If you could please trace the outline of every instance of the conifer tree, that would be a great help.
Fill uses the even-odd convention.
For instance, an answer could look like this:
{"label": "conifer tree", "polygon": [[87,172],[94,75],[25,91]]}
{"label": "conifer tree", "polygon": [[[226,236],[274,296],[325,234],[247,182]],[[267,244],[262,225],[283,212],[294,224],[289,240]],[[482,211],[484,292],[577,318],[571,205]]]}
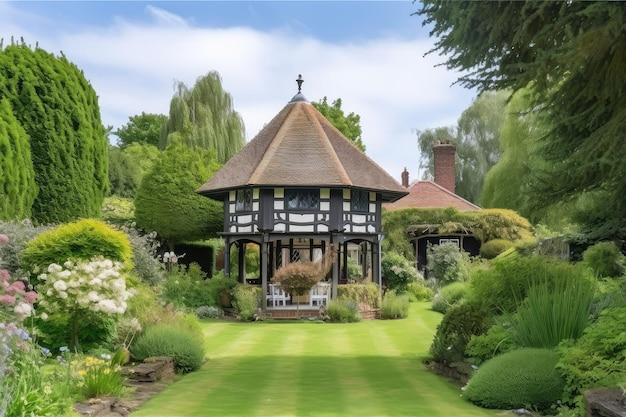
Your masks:
{"label": "conifer tree", "polygon": [[34,171],[31,156],[28,136],[13,114],[9,101],[3,97],[0,101],[0,220],[21,220],[30,217],[32,205],[37,193],[37,187],[34,180]]}
{"label": "conifer tree", "polygon": [[35,173],[35,179],[39,192],[32,205],[32,218],[35,222],[45,224],[66,222],[75,219],[99,216],[102,203],[108,188],[108,141],[101,121],[97,95],[81,70],[63,55],[57,57],[38,47],[32,49],[23,43],[13,44],[0,51],[0,96],[5,97],[9,100],[18,121],[29,137],[32,161]]}

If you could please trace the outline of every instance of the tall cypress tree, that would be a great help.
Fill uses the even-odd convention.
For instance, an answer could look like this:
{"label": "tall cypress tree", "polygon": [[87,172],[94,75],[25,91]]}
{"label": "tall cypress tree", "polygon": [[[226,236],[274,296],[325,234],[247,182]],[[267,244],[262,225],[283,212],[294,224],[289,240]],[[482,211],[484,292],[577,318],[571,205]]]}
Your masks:
{"label": "tall cypress tree", "polygon": [[100,117],[97,95],[81,70],[64,56],[57,57],[37,47],[33,49],[23,43],[11,45],[0,51],[0,96],[6,97],[10,101],[17,119],[30,138],[30,145],[36,183],[40,190],[32,205],[32,219],[39,223],[58,223],[80,218],[99,216],[101,205],[108,188],[108,142]]}
{"label": "tall cypress tree", "polygon": [[13,114],[9,101],[3,97],[0,101],[0,219],[11,220],[29,218],[31,214],[31,207],[37,194],[37,188],[34,178],[34,172],[28,136]]}
{"label": "tall cypress tree", "polygon": [[244,124],[239,114],[234,110],[231,95],[223,90],[219,73],[212,71],[206,75],[198,78],[193,88],[189,89],[182,81],[177,84],[177,91],[171,101],[170,106],[169,118],[161,134],[160,149],[164,149],[174,140],[195,148],[214,149],[218,163],[225,163],[245,145],[245,137]]}

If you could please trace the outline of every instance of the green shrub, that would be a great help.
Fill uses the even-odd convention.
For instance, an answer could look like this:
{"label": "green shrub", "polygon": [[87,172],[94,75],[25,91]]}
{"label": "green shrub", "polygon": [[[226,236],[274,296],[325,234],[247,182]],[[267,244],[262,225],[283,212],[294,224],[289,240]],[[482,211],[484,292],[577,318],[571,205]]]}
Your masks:
{"label": "green shrub", "polygon": [[597,320],[601,312],[606,309],[616,307],[626,307],[626,279],[612,279],[602,279],[598,280],[597,289],[595,293],[595,297],[593,302],[591,314],[591,320],[593,321]]}
{"label": "green shrub", "polygon": [[529,289],[536,282],[554,282],[554,280],[564,276],[585,274],[584,267],[555,259],[550,259],[537,256],[524,257],[512,251],[510,254],[504,257],[501,256],[494,260],[490,268],[476,270],[470,281],[471,298],[483,301],[492,313],[510,313],[514,312],[527,295]]}
{"label": "green shrub", "polygon": [[584,274],[556,275],[553,282],[545,281],[535,284],[529,289],[527,298],[513,317],[512,326],[513,334],[519,346],[539,348],[555,348],[563,339],[576,339],[582,335],[583,330],[587,327],[594,293],[594,283]]}
{"label": "green shrub", "polygon": [[467,300],[449,309],[437,327],[435,336],[430,349],[430,353],[435,361],[439,362],[448,363],[459,362],[464,360],[466,347],[472,336],[482,334],[486,332],[490,326],[491,322],[491,318],[488,312],[481,303]]}
{"label": "green shrub", "polygon": [[361,266],[358,263],[358,261],[352,258],[347,258],[347,269],[348,279],[353,282],[361,282],[365,278],[363,274]]}
{"label": "green shrub", "polygon": [[[117,315],[110,315],[93,312],[85,312],[77,322],[80,336],[80,347],[84,352],[99,347],[106,349],[111,349],[116,338],[116,325],[119,318]],[[46,321],[38,317],[33,319],[33,323],[37,329],[38,337],[38,344],[51,350],[58,350],[59,347],[71,345],[74,341],[73,336],[73,316],[68,312],[60,312],[51,313]]]}
{"label": "green shrub", "polygon": [[229,307],[222,304],[221,299],[225,293],[231,295],[233,290],[239,284],[234,278],[226,277],[222,271],[220,271],[207,281],[207,299],[205,303],[211,306]]}
{"label": "green shrub", "polygon": [[205,306],[201,306],[196,309],[196,315],[199,319],[210,318],[219,318],[222,316],[223,312],[219,307],[212,306],[208,306],[204,305]]}
{"label": "green shrub", "polygon": [[596,387],[610,387],[615,386],[626,381],[626,314],[626,308],[612,308],[602,312],[598,321],[586,328],[583,335],[575,342],[571,340],[565,341],[558,348],[561,354],[561,359],[557,365],[557,369],[566,381],[563,399],[568,404],[584,405],[582,395],[585,390]]}
{"label": "green shrub", "polygon": [[387,292],[383,300],[380,312],[381,319],[400,319],[408,317],[409,307],[409,296],[404,294],[400,295],[397,295],[393,292]]}
{"label": "green shrub", "polygon": [[370,308],[375,310],[380,308],[382,302],[382,298],[380,289],[376,284],[369,282],[366,284],[347,284],[338,286],[337,291],[337,298],[341,300],[350,301],[357,305],[362,304],[367,304]]}
{"label": "green shrub", "polygon": [[233,305],[239,318],[244,321],[251,321],[262,303],[261,301],[262,293],[261,288],[247,284],[238,284],[233,291],[234,300]]}
{"label": "green shrub", "polygon": [[438,245],[430,246],[427,251],[427,267],[432,277],[434,277],[440,285],[443,285],[458,281],[465,281],[468,277],[468,271],[466,263],[469,262],[467,254],[459,249],[456,243],[443,243]]}
{"label": "green shrub", "polygon": [[618,277],[624,274],[626,266],[626,257],[622,254],[617,246],[614,242],[599,242],[588,248],[583,254],[583,262],[589,266],[598,277]]}
{"label": "green shrub", "polygon": [[332,322],[351,323],[360,321],[360,315],[358,305],[352,301],[344,300],[333,300],[328,303],[326,313]]}
{"label": "green shrub", "polygon": [[509,328],[500,323],[496,323],[488,329],[486,333],[479,335],[472,335],[465,349],[465,354],[473,364],[480,364],[496,356],[510,351],[518,347],[514,342]]}
{"label": "green shrub", "polygon": [[473,403],[485,408],[504,409],[522,408],[544,410],[555,404],[561,398],[565,382],[554,368],[560,356],[557,352],[547,349],[532,349],[528,348],[507,352],[484,363],[477,372],[470,380],[464,391],[463,396]]}
{"label": "green shrub", "polygon": [[43,270],[53,263],[62,264],[69,259],[89,261],[95,256],[99,255],[112,261],[122,262],[128,270],[132,267],[132,252],[130,242],[125,233],[115,229],[101,221],[93,219],[84,219],[76,222],[64,224],[40,234],[28,242],[22,256],[22,268],[27,271]]}
{"label": "green shrub", "polygon": [[432,300],[432,309],[437,312],[444,313],[451,307],[467,298],[469,291],[468,285],[464,282],[455,282],[440,288],[434,296]]}
{"label": "green shrub", "polygon": [[163,283],[165,270],[163,265],[157,257],[157,251],[160,245],[155,232],[145,234],[134,227],[122,226],[120,230],[124,231],[130,240],[133,254],[133,266],[132,273],[142,281],[149,283],[151,285],[157,285]]}
{"label": "green shrub", "polygon": [[197,334],[187,328],[174,325],[156,325],[148,328],[144,334],[137,338],[130,348],[131,355],[135,359],[141,361],[149,357],[158,356],[168,356],[173,357],[177,371],[184,373],[193,372],[201,367],[204,357],[204,352],[202,343]]}
{"label": "green shrub", "polygon": [[388,289],[396,291],[398,293],[403,293],[407,291],[410,284],[418,281],[423,278],[416,268],[414,264],[398,253],[390,251],[387,251],[382,253],[381,265],[383,281]]}
{"label": "green shrub", "polygon": [[482,244],[480,250],[480,256],[485,259],[492,259],[507,250],[514,246],[514,242],[509,240],[503,239],[493,239]]}
{"label": "green shrub", "polygon": [[172,268],[171,272],[167,274],[165,282],[163,286],[162,296],[165,301],[174,305],[180,308],[189,308],[194,309],[207,304],[207,301],[211,298],[209,286],[209,280],[206,279],[206,275],[197,263],[192,263],[188,266],[182,265],[176,265]]}
{"label": "green shrub", "polygon": [[431,301],[434,295],[434,293],[432,289],[426,285],[426,282],[422,280],[414,283],[410,283],[408,287],[408,292],[407,292],[409,296],[411,301]]}

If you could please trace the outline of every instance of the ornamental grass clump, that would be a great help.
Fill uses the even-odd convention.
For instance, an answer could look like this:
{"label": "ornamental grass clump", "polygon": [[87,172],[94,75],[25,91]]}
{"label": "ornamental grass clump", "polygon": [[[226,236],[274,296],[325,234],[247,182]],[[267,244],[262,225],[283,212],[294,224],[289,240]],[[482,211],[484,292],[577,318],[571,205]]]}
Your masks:
{"label": "ornamental grass clump", "polygon": [[469,296],[469,288],[466,282],[454,282],[438,289],[437,293],[432,297],[432,310],[445,314],[448,309],[461,302]]}
{"label": "ornamental grass clump", "polygon": [[551,349],[538,349],[526,348],[516,350],[497,356],[483,364],[464,389],[463,397],[482,407],[496,409],[509,409],[522,408],[544,410],[549,408],[560,400],[564,389],[564,381],[555,369],[560,354]]}
{"label": "ornamental grass clump", "polygon": [[357,304],[351,301],[345,300],[333,300],[328,303],[326,313],[329,318],[331,322],[340,323],[350,323],[359,322],[361,319],[359,311]]}
{"label": "ornamental grass clump", "polygon": [[252,321],[261,304],[262,293],[258,287],[248,284],[238,284],[233,291],[234,300],[233,305],[238,317],[243,321]]}
{"label": "ornamental grass clump", "polygon": [[119,360],[116,360],[116,355],[102,354],[98,357],[88,356],[79,361],[77,367],[77,373],[80,378],[79,386],[83,395],[87,398],[94,398],[104,396],[118,396],[123,392],[124,386],[124,379],[121,373],[121,364]]}
{"label": "ornamental grass clump", "polygon": [[201,335],[194,332],[188,328],[183,327],[176,325],[155,325],[147,329],[144,334],[137,338],[130,348],[131,356],[138,361],[142,361],[147,358],[157,356],[169,356],[174,358],[175,366],[178,372],[185,373],[191,372],[199,369],[203,362],[204,358],[204,350]]}
{"label": "ornamental grass clump", "polygon": [[405,294],[397,295],[393,292],[387,292],[383,300],[380,312],[381,319],[400,319],[408,317],[408,314],[410,305],[409,300],[409,296]]}

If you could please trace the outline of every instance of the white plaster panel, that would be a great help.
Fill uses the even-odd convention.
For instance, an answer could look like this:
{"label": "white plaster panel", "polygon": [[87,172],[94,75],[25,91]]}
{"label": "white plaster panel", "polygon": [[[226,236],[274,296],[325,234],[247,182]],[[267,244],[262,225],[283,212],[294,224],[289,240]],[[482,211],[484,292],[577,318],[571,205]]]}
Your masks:
{"label": "white plaster panel", "polygon": [[354,233],[365,233],[367,228],[366,226],[353,226],[352,231]]}
{"label": "white plaster panel", "polygon": [[372,213],[376,213],[376,204],[369,204],[369,212]]}
{"label": "white plaster panel", "polygon": [[279,232],[285,232],[286,230],[286,228],[285,223],[275,223],[274,226],[274,231]]}
{"label": "white plaster panel", "polygon": [[318,232],[328,232],[329,230],[328,226],[326,225],[321,224],[319,225],[318,226]]}
{"label": "white plaster panel", "polygon": [[242,215],[238,216],[238,222],[241,223],[250,223],[252,220],[252,216],[250,215]]}
{"label": "white plaster panel", "polygon": [[374,226],[372,225],[368,225],[367,228],[368,229],[368,233],[375,233],[377,232]]}
{"label": "white plaster panel", "polygon": [[237,230],[236,226],[232,225],[231,227],[230,225],[230,232],[234,233],[238,231]]}
{"label": "white plaster panel", "polygon": [[288,216],[288,220],[291,222],[297,223],[314,222],[315,220],[315,215],[313,214],[302,214],[290,213]]}
{"label": "white plaster panel", "polygon": [[346,212],[350,211],[350,202],[348,201],[349,202],[344,201],[343,204],[343,211]]}
{"label": "white plaster panel", "polygon": [[250,232],[252,231],[252,227],[250,226],[243,226],[239,228],[239,229],[240,234],[242,232]]}
{"label": "white plaster panel", "polygon": [[284,210],[284,201],[282,200],[275,200],[274,203],[274,209],[279,210]]}
{"label": "white plaster panel", "polygon": [[358,215],[356,214],[352,216],[352,219],[354,223],[365,223],[366,221],[366,216],[364,215]]}
{"label": "white plaster panel", "polygon": [[314,225],[292,225],[294,224],[290,225],[290,232],[314,232]]}
{"label": "white plaster panel", "polygon": [[330,197],[330,189],[328,188],[321,188],[320,191],[320,198],[323,199],[329,199]]}
{"label": "white plaster panel", "polygon": [[229,204],[229,213],[235,213],[235,204]]}
{"label": "white plaster panel", "polygon": [[259,203],[260,202],[256,201],[254,203],[253,201],[252,207],[253,211],[254,211],[258,212],[259,210]]}
{"label": "white plaster panel", "polygon": [[330,202],[326,201],[321,201],[320,204],[320,210],[323,211],[329,211],[330,209]]}

